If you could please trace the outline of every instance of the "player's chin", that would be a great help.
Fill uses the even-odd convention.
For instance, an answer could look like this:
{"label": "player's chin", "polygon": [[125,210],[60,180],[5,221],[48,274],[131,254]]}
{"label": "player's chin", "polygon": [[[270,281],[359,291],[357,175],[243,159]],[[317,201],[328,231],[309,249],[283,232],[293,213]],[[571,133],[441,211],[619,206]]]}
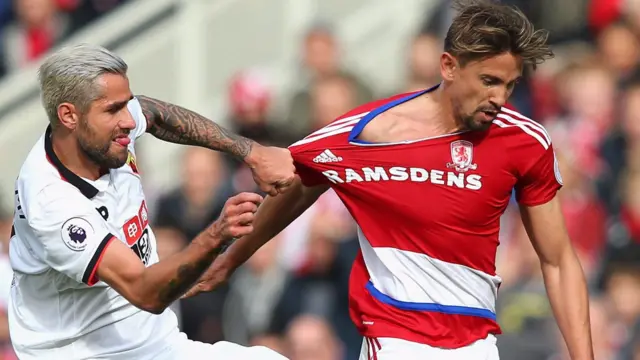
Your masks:
{"label": "player's chin", "polygon": [[122,147],[118,144],[117,147],[112,146],[107,156],[110,168],[118,168],[126,164],[128,157],[128,151],[126,147]]}
{"label": "player's chin", "polygon": [[469,124],[469,128],[470,130],[479,131],[483,131],[488,129],[491,125],[493,121],[493,119],[489,120],[482,118],[484,119],[474,119],[474,121]]}
{"label": "player's chin", "polygon": [[111,159],[111,163],[109,167],[112,168],[116,169],[121,167],[125,165],[127,161],[127,159],[126,157],[122,158],[123,157],[116,157],[118,158],[113,158]]}

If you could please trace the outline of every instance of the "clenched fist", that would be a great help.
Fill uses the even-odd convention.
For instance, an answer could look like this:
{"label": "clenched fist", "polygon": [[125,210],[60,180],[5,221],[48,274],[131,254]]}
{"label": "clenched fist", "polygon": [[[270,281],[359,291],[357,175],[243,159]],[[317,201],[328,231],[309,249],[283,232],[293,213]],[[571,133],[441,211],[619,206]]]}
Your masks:
{"label": "clenched fist", "polygon": [[288,149],[273,147],[265,147],[255,143],[250,153],[245,160],[245,161],[252,171],[254,179],[262,191],[272,196],[274,196],[287,190],[293,184],[295,177],[295,168],[291,154]]}
{"label": "clenched fist", "polygon": [[262,196],[254,193],[248,193],[244,192],[234,196],[228,199],[225,204],[219,219],[212,224],[208,230],[213,237],[221,240],[223,244],[227,244],[234,239],[248,234],[253,231],[253,220],[258,207],[263,200]]}

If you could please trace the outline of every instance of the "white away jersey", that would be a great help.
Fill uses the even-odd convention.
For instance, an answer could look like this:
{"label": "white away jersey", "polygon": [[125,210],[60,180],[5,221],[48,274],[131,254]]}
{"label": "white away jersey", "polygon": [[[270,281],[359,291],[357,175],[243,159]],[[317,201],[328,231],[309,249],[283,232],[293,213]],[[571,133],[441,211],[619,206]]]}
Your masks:
{"label": "white away jersey", "polygon": [[32,149],[21,169],[15,188],[15,215],[10,244],[10,260],[14,272],[9,309],[9,323],[12,343],[20,359],[93,359],[97,358],[120,359],[152,359],[154,352],[162,351],[164,339],[172,332],[177,332],[177,318],[170,309],[159,316],[138,309],[106,284],[97,279],[96,272],[103,252],[110,241],[125,241],[147,267],[158,261],[155,237],[149,225],[148,214],[139,174],[135,163],[134,140],[146,131],[146,123],[138,101],[134,99],[127,105],[137,124],[131,135],[127,164],[93,181],[79,177],[64,166],[53,151],[49,128]]}

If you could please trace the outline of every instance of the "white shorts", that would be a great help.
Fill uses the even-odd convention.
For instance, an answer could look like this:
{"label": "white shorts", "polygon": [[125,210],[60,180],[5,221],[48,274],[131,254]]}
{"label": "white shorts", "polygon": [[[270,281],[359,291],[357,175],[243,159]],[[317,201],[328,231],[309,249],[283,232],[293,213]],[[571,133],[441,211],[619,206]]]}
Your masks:
{"label": "white shorts", "polygon": [[499,356],[495,336],[489,335],[486,339],[479,340],[472,344],[458,349],[445,349],[432,347],[427,345],[394,338],[365,338],[363,342],[362,348],[359,360],[394,360],[398,359],[405,360],[423,359],[436,360],[499,360]]}
{"label": "white shorts", "polygon": [[288,360],[286,357],[270,349],[263,346],[259,346],[247,347],[225,341],[216,342],[215,344],[210,344],[189,340],[184,333],[181,333],[173,339],[168,351],[163,352],[160,357],[156,356],[153,360],[180,360],[184,359],[195,360],[237,360],[250,359],[273,360]]}

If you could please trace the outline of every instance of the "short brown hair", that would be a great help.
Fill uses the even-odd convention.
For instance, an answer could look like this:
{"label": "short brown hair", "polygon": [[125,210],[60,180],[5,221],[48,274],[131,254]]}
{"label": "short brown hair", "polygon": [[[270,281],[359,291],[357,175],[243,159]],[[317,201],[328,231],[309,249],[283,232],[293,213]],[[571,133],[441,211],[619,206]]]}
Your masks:
{"label": "short brown hair", "polygon": [[516,7],[497,3],[490,0],[453,0],[453,7],[457,14],[448,30],[445,40],[444,50],[457,58],[462,66],[471,61],[481,60],[490,57],[509,52],[515,55],[522,57],[525,63],[535,69],[537,65],[553,57],[553,53],[547,44],[548,34],[547,30],[536,29],[526,16]]}

